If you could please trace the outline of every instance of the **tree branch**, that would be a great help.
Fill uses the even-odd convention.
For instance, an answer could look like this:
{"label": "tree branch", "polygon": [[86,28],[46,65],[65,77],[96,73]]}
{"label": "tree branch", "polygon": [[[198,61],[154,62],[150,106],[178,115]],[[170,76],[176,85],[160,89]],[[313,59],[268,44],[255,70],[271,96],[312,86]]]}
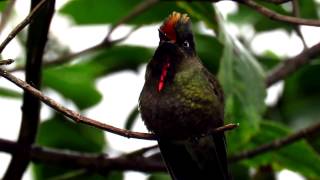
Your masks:
{"label": "tree branch", "polygon": [[268,87],[277,82],[283,79],[299,69],[302,66],[312,61],[316,57],[320,55],[320,42],[312,47],[303,51],[303,52],[296,56],[292,58],[290,58],[286,60],[275,68],[271,72],[267,77],[266,82],[266,86]]}
{"label": "tree branch", "polygon": [[34,17],[41,8],[46,2],[51,0],[42,0],[42,1],[38,3],[25,19],[12,30],[7,37],[0,45],[0,55],[4,49],[11,40],[31,22]]}
{"label": "tree branch", "polygon": [[[26,64],[26,82],[30,83],[35,89],[40,89],[41,85],[42,69],[42,62],[44,50],[47,41],[47,37],[52,17],[54,12],[55,4],[55,0],[47,1],[35,0],[31,0],[31,7],[30,12],[31,16],[34,12],[38,12],[39,16],[33,17],[32,15],[29,21],[31,21],[29,26],[27,39]],[[25,145],[29,145],[34,143],[36,137],[39,121],[40,123],[40,114],[41,104],[40,100],[32,95],[26,91],[24,91],[23,98],[22,113],[22,117],[18,140],[17,139],[18,143]],[[24,152],[12,154],[12,158],[6,171],[3,179],[21,179],[29,163],[30,159],[30,155],[28,151],[22,151]]]}
{"label": "tree branch", "polygon": [[[146,1],[143,1],[139,4],[130,12],[129,12],[127,16],[125,16],[112,26],[103,41],[98,44],[78,52],[74,53],[67,54],[52,60],[44,60],[44,62],[43,66],[46,67],[54,66],[64,64],[70,62],[76,58],[81,56],[101,49],[106,48],[112,47],[114,45],[123,41],[129,37],[134,31],[140,27],[141,26],[138,26],[134,28],[126,35],[122,38],[115,40],[110,41],[110,37],[113,31],[122,24],[123,24],[138,16],[155,5],[160,1],[158,0],[150,0]],[[24,67],[19,66],[10,70],[10,72],[18,71],[24,69]]]}
{"label": "tree branch", "polygon": [[11,59],[6,59],[8,60],[0,60],[0,66],[5,65],[9,65],[13,63],[15,61]]}
{"label": "tree branch", "polygon": [[[50,164],[65,167],[80,168],[84,168],[97,171],[116,170],[130,170],[146,172],[165,171],[165,167],[162,162],[154,159],[152,157],[148,158],[141,156],[147,151],[157,147],[155,146],[147,147],[137,151],[114,158],[110,158],[105,154],[81,153],[76,151],[52,149],[35,146],[25,146],[11,141],[0,139],[0,151],[10,153],[14,153],[30,150],[32,161],[46,164]],[[240,152],[241,153],[229,156],[228,160],[230,163],[234,163],[244,159],[252,158],[259,155],[278,149],[302,139],[320,130],[320,123],[318,123],[296,132],[284,138],[278,139],[266,144],[257,147],[252,150]]]}
{"label": "tree branch", "polygon": [[108,170],[130,170],[146,172],[162,171],[166,171],[164,164],[160,161],[155,161],[151,159],[140,156],[122,156],[114,158],[110,158],[105,154],[81,153],[76,151],[55,149],[36,146],[26,146],[7,140],[0,139],[0,151],[6,152],[12,154],[27,151],[31,151],[30,156],[33,162],[54,165],[61,167],[84,168],[97,171],[104,172]]}
{"label": "tree branch", "polygon": [[275,140],[274,141],[257,147],[251,150],[241,152],[238,154],[229,157],[230,162],[233,162],[254,157],[263,153],[266,153],[270,151],[278,149],[302,139],[303,138],[316,132],[320,131],[320,123],[316,123],[318,124],[313,125],[298,131],[284,138],[282,138]]}
{"label": "tree branch", "polygon": [[[37,90],[27,83],[17,78],[11,74],[4,70],[0,68],[0,75],[12,82],[29,93],[38,98],[43,102],[58,112],[73,120],[78,123],[81,123],[89,125],[115,134],[129,138],[133,138],[149,140],[156,140],[156,138],[154,134],[147,133],[135,132],[115,127],[92,119],[87,117],[83,116],[77,112],[68,109],[47,96],[43,95],[41,91]],[[238,125],[236,124],[227,124],[227,125],[214,129],[209,133],[218,133],[226,131],[231,130],[238,127]]]}
{"label": "tree branch", "polygon": [[286,3],[292,0],[263,0],[270,3],[279,4],[280,4]]}
{"label": "tree branch", "polygon": [[161,1],[157,0],[146,0],[144,1],[143,1],[139,4],[133,9],[125,16],[113,25],[106,36],[104,40],[105,41],[109,41],[111,35],[114,31],[116,28],[125,23],[133,19],[141,14],[147,10],[151,8],[159,2]]}
{"label": "tree branch", "polygon": [[267,8],[258,4],[252,0],[236,0],[236,1],[245,5],[253,9],[259,13],[270,18],[270,19],[277,20],[283,22],[299,25],[318,26],[320,26],[320,22],[319,20],[307,19],[283,15],[273,11],[273,10]]}

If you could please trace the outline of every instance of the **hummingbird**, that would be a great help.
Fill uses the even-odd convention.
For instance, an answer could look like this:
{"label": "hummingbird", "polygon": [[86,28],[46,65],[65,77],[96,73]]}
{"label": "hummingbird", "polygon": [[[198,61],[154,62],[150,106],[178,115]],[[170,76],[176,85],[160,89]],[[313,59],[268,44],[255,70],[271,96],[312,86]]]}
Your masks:
{"label": "hummingbird", "polygon": [[222,89],[217,80],[204,66],[197,55],[193,33],[191,27],[191,21],[187,14],[183,14],[176,12],[172,12],[164,22],[159,29],[159,44],[152,58],[147,65],[145,77],[145,82],[139,98],[139,109],[143,120],[148,130],[152,132],[156,135],[162,158],[172,179],[177,180],[231,180],[228,169],[226,143],[224,133],[210,133],[211,130],[224,125],[224,97]]}

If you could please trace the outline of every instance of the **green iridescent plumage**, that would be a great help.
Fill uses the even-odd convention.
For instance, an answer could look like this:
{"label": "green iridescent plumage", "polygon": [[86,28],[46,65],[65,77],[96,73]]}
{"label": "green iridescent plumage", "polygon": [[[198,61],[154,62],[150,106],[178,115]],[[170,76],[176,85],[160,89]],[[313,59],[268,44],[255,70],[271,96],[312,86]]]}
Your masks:
{"label": "green iridescent plumage", "polygon": [[[139,101],[139,106],[142,118],[149,130],[153,132],[159,137],[158,141],[161,153],[172,178],[176,180],[209,179],[230,180],[227,166],[226,149],[224,134],[218,134],[202,136],[211,130],[223,125],[224,113],[224,102],[222,90],[214,76],[204,67],[196,54],[194,42],[189,19],[186,15],[180,15],[174,12],[165,22],[160,29],[160,43],[153,57],[147,66],[145,82]],[[166,35],[170,32],[170,36]]]}

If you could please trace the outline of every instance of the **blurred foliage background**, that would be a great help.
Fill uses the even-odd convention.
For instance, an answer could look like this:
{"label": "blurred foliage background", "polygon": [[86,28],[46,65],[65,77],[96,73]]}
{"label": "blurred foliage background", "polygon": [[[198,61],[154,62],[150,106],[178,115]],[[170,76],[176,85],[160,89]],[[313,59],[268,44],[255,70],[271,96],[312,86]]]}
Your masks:
{"label": "blurred foliage background", "polygon": [[[278,90],[279,97],[271,104],[265,104],[267,92],[265,80],[269,72],[287,57],[270,50],[258,53],[252,45],[252,39],[261,34],[281,30],[290,35],[299,33],[299,26],[271,20],[252,9],[234,2],[219,2],[236,4],[235,10],[225,16],[221,14],[219,8],[210,2],[203,2],[163,1],[156,3],[149,8],[123,21],[122,20],[145,1],[139,0],[96,0],[92,1],[84,0],[68,0],[61,8],[57,9],[55,13],[72,20],[74,26],[101,25],[109,25],[118,28],[118,22],[129,27],[134,31],[146,25],[153,25],[158,26],[165,17],[173,11],[188,13],[192,20],[196,41],[196,47],[198,54],[207,68],[218,77],[226,95],[226,123],[239,123],[240,127],[227,133],[229,155],[250,149],[278,138],[286,136],[295,131],[319,121],[320,113],[319,109],[320,105],[320,69],[319,60],[314,60],[311,64],[305,65],[281,83],[282,90]],[[50,66],[44,65],[43,72],[43,89],[54,91],[76,106],[78,112],[83,112],[96,106],[101,101],[103,93],[98,90],[96,86],[97,80],[112,75],[116,72],[127,71],[135,71],[149,60],[153,53],[154,48],[147,46],[138,46],[125,44],[121,42],[105,44],[96,47],[76,58],[64,56],[72,52],[61,41],[57,41],[54,36],[49,36],[49,41],[46,52],[47,62],[52,62]],[[262,154],[256,157],[240,161],[231,165],[232,173],[235,179],[276,179],[275,174],[283,169],[287,169],[298,173],[309,180],[320,179],[320,142],[319,133],[313,135],[302,141],[298,141],[281,149]],[[58,114],[52,112],[52,117],[41,122],[36,143],[41,146],[95,153],[106,153],[110,148],[103,131],[84,125],[77,125]],[[124,179],[123,172],[92,172],[88,170],[57,167],[48,164],[32,163],[32,169],[35,179],[109,179],[119,180]],[[319,19],[320,2],[315,0],[299,0],[300,17],[306,18]],[[286,15],[292,15],[292,4],[288,2],[279,5],[257,0],[257,2],[279,13]],[[21,98],[21,93],[4,86],[0,86],[0,98]],[[136,108],[132,107],[133,111],[128,116],[125,128],[130,129],[139,118]],[[150,173],[149,180],[165,180],[170,178],[164,173]],[[23,66],[25,56],[22,52],[15,61],[18,67]],[[21,46],[25,47],[26,34],[22,33],[17,37]],[[9,1],[0,1],[0,7],[2,13]],[[56,57],[65,57],[61,63],[52,63]],[[241,33],[234,34],[230,33],[229,27],[236,29]],[[277,43],[278,39],[270,39],[271,43]],[[301,44],[304,40],[299,35]],[[93,33],[85,36],[94,36]]]}

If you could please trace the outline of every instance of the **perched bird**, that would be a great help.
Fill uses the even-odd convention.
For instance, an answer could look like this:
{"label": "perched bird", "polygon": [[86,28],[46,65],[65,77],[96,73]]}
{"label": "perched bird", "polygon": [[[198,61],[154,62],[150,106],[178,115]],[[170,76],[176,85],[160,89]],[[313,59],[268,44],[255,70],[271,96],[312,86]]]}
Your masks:
{"label": "perched bird", "polygon": [[223,92],[217,80],[203,65],[196,52],[194,39],[191,27],[190,18],[185,14],[174,12],[164,21],[159,30],[160,43],[153,57],[150,61],[147,66],[145,78],[145,83],[139,98],[139,107],[143,121],[149,130],[156,134],[162,157],[173,180],[229,180],[230,178],[228,171],[225,137],[223,133],[210,134],[209,131],[218,127],[223,126],[224,114],[224,101]]}

